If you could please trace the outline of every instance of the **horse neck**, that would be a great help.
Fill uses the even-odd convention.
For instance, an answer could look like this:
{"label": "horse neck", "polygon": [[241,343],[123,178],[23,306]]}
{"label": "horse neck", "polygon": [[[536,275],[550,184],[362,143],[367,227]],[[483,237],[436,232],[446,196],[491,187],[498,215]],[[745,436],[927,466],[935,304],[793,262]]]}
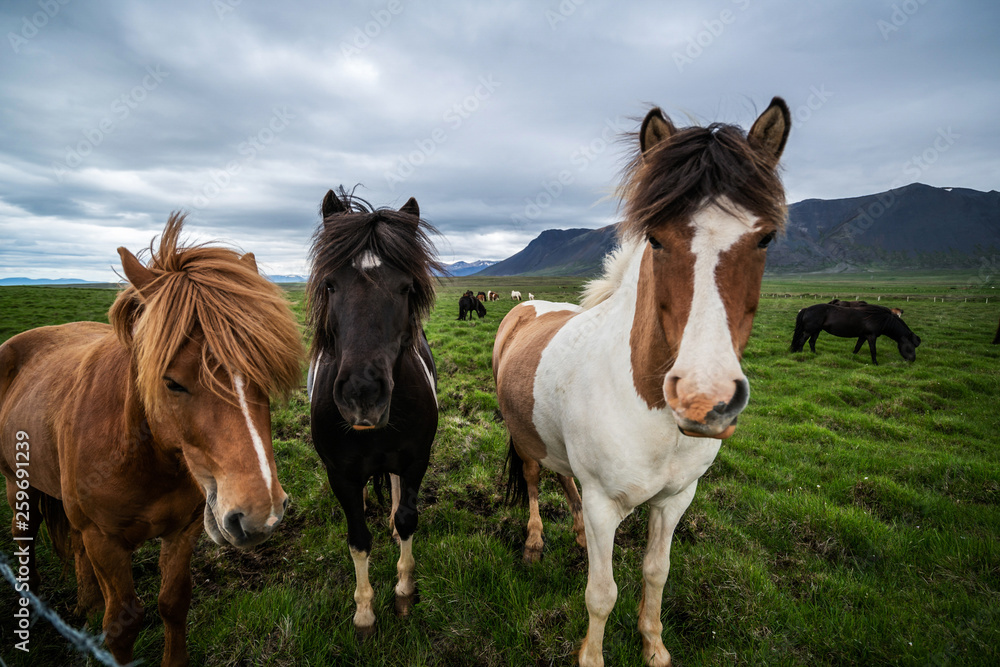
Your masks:
{"label": "horse neck", "polygon": [[[587,337],[598,350],[598,357],[613,366],[613,370],[628,369],[631,384],[650,408],[661,408],[666,406],[662,385],[666,373],[672,360],[672,354],[658,319],[654,317],[636,317],[636,312],[657,313],[658,309],[651,284],[641,278],[645,243],[638,243],[621,259],[627,263],[618,286],[608,298],[593,308],[600,320],[602,335]],[[620,351],[621,355],[607,354],[608,349]]]}
{"label": "horse neck", "polygon": [[887,313],[881,327],[882,333],[897,341],[897,342],[909,332],[908,327],[903,323],[901,319],[893,314]]}
{"label": "horse neck", "polygon": [[80,365],[74,391],[90,397],[92,404],[99,407],[89,415],[98,417],[106,423],[102,429],[103,440],[110,451],[119,453],[121,458],[135,454],[139,449],[136,445],[143,445],[143,450],[154,441],[136,383],[137,371],[133,354],[112,334],[108,334],[98,343],[98,347]]}

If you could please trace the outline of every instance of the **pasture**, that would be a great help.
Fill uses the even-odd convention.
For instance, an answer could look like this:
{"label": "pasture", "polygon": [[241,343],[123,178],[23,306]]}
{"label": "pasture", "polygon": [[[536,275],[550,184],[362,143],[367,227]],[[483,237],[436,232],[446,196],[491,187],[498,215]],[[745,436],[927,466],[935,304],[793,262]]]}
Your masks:
{"label": "pasture", "polygon": [[[903,282],[870,275],[765,279],[764,292],[793,295],[762,300],[742,365],[751,385],[751,399],[734,437],[726,441],[677,529],[663,606],[664,640],[677,665],[990,665],[1000,663],[1000,417],[1000,346],[992,346],[1000,303],[982,303],[993,290],[968,274],[916,276]],[[541,563],[527,568],[521,559],[528,510],[504,506],[501,480],[508,439],[498,413],[490,367],[492,339],[515,290],[556,301],[576,301],[580,279],[519,277],[445,280],[426,328],[439,372],[440,427],[420,497],[421,516],[414,543],[419,602],[408,620],[394,617],[392,603],[398,553],[387,528],[388,502],[371,501],[367,515],[375,537],[370,567],[378,619],[374,636],[362,641],[353,632],[354,574],[345,539],[347,527],[310,440],[308,406],[303,388],[287,405],[271,407],[279,479],[293,500],[283,522],[271,540],[245,553],[201,539],[193,561],[195,588],[188,626],[192,665],[569,665],[586,631],[586,555],[574,542],[570,516],[553,475],[543,475],[541,505],[547,547]],[[922,338],[915,364],[903,362],[891,341],[879,338],[879,367],[865,353],[851,354],[854,341],[820,334],[816,354],[788,352],[797,309],[832,297],[873,299],[881,293],[883,305],[903,305],[905,322]],[[619,595],[605,635],[605,656],[609,665],[638,665],[640,639],[636,626],[646,525],[642,507],[621,524],[614,556]],[[80,319],[105,320],[114,290],[0,287],[0,341],[26,328]],[[84,664],[44,621],[32,628],[30,654],[13,650],[14,593],[0,595],[0,656],[9,665]],[[134,559],[136,586],[148,612],[135,654],[147,664],[159,663],[164,633],[156,609],[158,546],[150,543]],[[43,595],[70,624],[100,628],[100,618],[76,618],[73,580],[43,540],[38,542]],[[457,322],[459,296],[466,290],[498,290],[504,300],[488,303],[486,319]],[[10,509],[2,503],[0,549],[11,555]],[[287,293],[302,318],[302,286],[290,286]],[[907,294],[927,297],[900,304]]]}

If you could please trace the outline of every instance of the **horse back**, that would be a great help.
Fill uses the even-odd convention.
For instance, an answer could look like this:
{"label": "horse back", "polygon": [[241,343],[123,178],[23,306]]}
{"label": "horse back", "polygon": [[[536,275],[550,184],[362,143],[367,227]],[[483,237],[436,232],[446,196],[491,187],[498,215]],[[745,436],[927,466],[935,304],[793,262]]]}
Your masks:
{"label": "horse back", "polygon": [[16,466],[18,434],[27,435],[31,485],[50,496],[61,498],[58,434],[55,430],[59,424],[66,423],[76,396],[74,385],[84,360],[113,335],[109,325],[92,322],[79,322],[69,324],[36,328],[16,335],[0,346],[0,468],[9,479]]}
{"label": "horse back", "polygon": [[539,461],[547,457],[546,448],[533,422],[535,381],[542,354],[557,333],[581,310],[578,306],[535,301],[518,305],[508,313],[499,326],[494,345],[492,363],[500,409],[519,454]]}

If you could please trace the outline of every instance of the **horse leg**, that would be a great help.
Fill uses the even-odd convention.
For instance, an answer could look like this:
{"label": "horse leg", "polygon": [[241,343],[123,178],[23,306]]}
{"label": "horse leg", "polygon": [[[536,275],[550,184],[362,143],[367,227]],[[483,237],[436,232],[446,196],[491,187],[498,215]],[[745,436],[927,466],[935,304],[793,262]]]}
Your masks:
{"label": "horse leg", "polygon": [[578,658],[580,667],[600,667],[604,666],[603,653],[603,637],[606,623],[617,599],[617,586],[614,580],[612,561],[614,537],[616,529],[623,517],[616,504],[600,492],[588,492],[589,487],[584,484],[584,518],[588,543],[587,548],[589,567],[585,598],[589,618],[587,634],[581,646]]}
{"label": "horse leg", "polygon": [[191,559],[196,542],[203,528],[202,521],[195,521],[191,525],[171,536],[162,538],[159,565],[161,573],[161,585],[158,601],[158,609],[164,625],[164,638],[165,644],[162,667],[187,665],[186,632],[187,617],[192,596]]}
{"label": "horse leg", "polygon": [[412,542],[418,520],[417,501],[420,476],[415,480],[404,477],[398,478],[399,494],[398,505],[393,513],[394,521],[399,536],[400,556],[397,565],[398,580],[395,589],[395,609],[398,615],[404,617],[409,615],[416,600],[416,587],[413,577],[415,563],[412,553]]}
{"label": "horse leg", "polygon": [[391,503],[390,522],[390,526],[392,529],[392,539],[398,544],[400,540],[399,533],[395,521],[395,517],[400,501],[400,479],[398,475],[390,474]]}
{"label": "horse leg", "polygon": [[853,351],[854,354],[857,354],[866,340],[864,336],[858,338],[856,345]]}
{"label": "horse leg", "polygon": [[689,489],[676,496],[669,497],[661,502],[654,499],[650,503],[647,550],[643,561],[643,595],[639,606],[638,627],[642,636],[643,656],[646,664],[656,667],[668,667],[671,663],[670,656],[662,640],[663,627],[660,616],[663,591],[669,572],[672,537],[677,524],[694,496],[696,484],[692,484]]}
{"label": "horse leg", "polygon": [[527,484],[527,490],[529,509],[529,520],[527,526],[527,536],[523,556],[525,563],[529,564],[537,562],[541,559],[544,543],[542,535],[543,527],[539,509],[538,490],[541,472],[541,465],[534,459],[528,457],[523,460],[523,474]]}
{"label": "horse leg", "polygon": [[585,528],[583,518],[582,500],[575,483],[573,477],[559,474],[558,477],[559,481],[563,488],[573,517],[573,529],[576,534],[576,540],[578,545],[586,549],[587,545]]}
{"label": "horse leg", "polygon": [[876,357],[876,342],[877,336],[869,336],[868,341],[872,359],[874,365],[878,365]]}
{"label": "horse leg", "polygon": [[812,352],[814,353],[816,352],[815,345],[817,338],[818,340],[819,331],[816,332],[809,337],[809,345]]}
{"label": "horse leg", "polygon": [[77,585],[77,605],[75,609],[76,614],[85,617],[98,610],[104,601],[98,581],[92,563],[84,545],[82,533],[74,529],[71,536]]}
{"label": "horse leg", "polygon": [[352,483],[329,474],[331,485],[344,511],[348,526],[348,543],[356,574],[356,587],[354,598],[357,606],[354,621],[356,631],[363,637],[370,636],[374,631],[375,617],[372,606],[374,594],[368,575],[372,536],[366,525],[364,515],[363,484]]}
{"label": "horse leg", "polygon": [[[37,571],[35,553],[35,539],[42,522],[42,515],[38,508],[42,493],[33,487],[21,490],[23,500],[18,500],[18,487],[16,481],[12,479],[6,479],[6,491],[8,503],[13,513],[11,525],[11,531],[15,544],[15,553],[18,557],[18,565],[25,564],[28,572],[28,588],[33,594],[38,595],[40,579]],[[19,559],[26,557],[26,563]]]}
{"label": "horse leg", "polygon": [[93,525],[84,530],[82,534],[84,546],[92,564],[105,601],[105,611],[102,625],[109,650],[119,663],[126,664],[132,661],[134,644],[144,618],[144,609],[135,593],[132,572],[132,551],[113,539],[105,536]]}

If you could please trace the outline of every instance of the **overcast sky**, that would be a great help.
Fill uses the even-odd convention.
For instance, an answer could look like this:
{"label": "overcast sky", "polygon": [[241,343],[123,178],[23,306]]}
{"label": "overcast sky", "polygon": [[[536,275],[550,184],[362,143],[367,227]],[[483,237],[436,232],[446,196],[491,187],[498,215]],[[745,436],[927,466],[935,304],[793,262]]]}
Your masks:
{"label": "overcast sky", "polygon": [[547,228],[600,227],[615,221],[616,203],[609,197],[628,148],[614,141],[655,103],[679,125],[723,121],[748,126],[774,95],[784,96],[794,114],[793,126],[783,162],[788,201],[866,195],[911,182],[992,190],[1000,180],[1000,38],[1000,3],[932,0],[797,2],[755,0],[626,2],[571,0],[540,2],[278,2],[274,0],[204,0],[168,2],[93,2],[81,0],[4,0],[0,7],[4,43],[0,45],[0,275],[115,281],[116,246],[146,247],[174,208],[191,212],[186,228],[195,240],[221,239],[253,253],[267,274],[302,274],[321,199],[328,189],[343,184],[375,204],[398,206],[415,195],[424,216],[442,232],[436,243],[442,260],[505,259]]}

